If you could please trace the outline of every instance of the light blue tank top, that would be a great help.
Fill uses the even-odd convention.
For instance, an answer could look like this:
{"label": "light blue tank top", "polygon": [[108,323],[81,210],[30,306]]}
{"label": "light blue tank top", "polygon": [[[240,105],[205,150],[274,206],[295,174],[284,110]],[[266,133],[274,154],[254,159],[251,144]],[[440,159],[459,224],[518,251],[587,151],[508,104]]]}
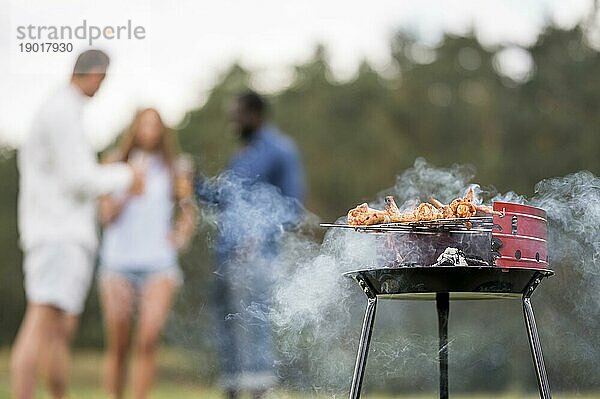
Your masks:
{"label": "light blue tank top", "polygon": [[150,155],[146,162],[145,188],[142,195],[130,197],[120,214],[104,231],[100,252],[101,267],[106,270],[121,271],[154,271],[177,267],[177,252],[169,239],[169,235],[172,229],[174,209],[172,176],[166,165],[158,155]]}

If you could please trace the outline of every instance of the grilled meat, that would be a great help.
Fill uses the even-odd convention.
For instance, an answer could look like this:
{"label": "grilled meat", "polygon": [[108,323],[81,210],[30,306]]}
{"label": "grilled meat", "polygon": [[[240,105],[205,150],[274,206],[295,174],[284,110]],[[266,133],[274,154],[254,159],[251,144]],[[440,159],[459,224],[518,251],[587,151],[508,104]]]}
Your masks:
{"label": "grilled meat", "polygon": [[415,212],[402,213],[397,206],[393,197],[394,196],[386,196],[385,203],[386,201],[385,210],[390,218],[391,222],[395,223],[412,222],[418,221],[414,213]]}
{"label": "grilled meat", "polygon": [[431,204],[427,203],[420,203],[414,212],[417,221],[428,221],[440,219],[444,218],[443,212]]}
{"label": "grilled meat", "polygon": [[348,213],[348,225],[370,225],[374,224],[387,223],[391,221],[391,220],[387,212],[370,208],[367,203],[364,203],[352,209]]}
{"label": "grilled meat", "polygon": [[392,196],[385,197],[385,208],[383,211],[370,208],[366,202],[352,209],[348,213],[348,224],[357,226],[364,225],[370,225],[384,223],[404,223],[426,221],[431,221],[441,219],[466,218],[473,217],[477,215],[501,214],[500,212],[494,211],[492,207],[484,205],[477,205],[473,204],[474,192],[471,187],[464,197],[453,200],[450,204],[446,205],[430,196],[430,203],[425,202],[418,205],[413,211],[404,213],[400,211]]}
{"label": "grilled meat", "polygon": [[434,198],[430,197],[430,202],[443,212],[443,218],[466,218],[478,215],[488,215],[490,214],[501,215],[501,212],[496,211],[490,206],[473,204],[474,192],[470,187],[465,197],[456,199],[451,202],[449,206],[442,203]]}
{"label": "grilled meat", "polygon": [[476,215],[477,211],[476,207],[473,203],[474,192],[472,188],[470,188],[464,198],[458,198],[454,200],[448,205],[446,205],[435,199],[430,196],[430,201],[442,212],[443,218],[466,218],[471,217]]}

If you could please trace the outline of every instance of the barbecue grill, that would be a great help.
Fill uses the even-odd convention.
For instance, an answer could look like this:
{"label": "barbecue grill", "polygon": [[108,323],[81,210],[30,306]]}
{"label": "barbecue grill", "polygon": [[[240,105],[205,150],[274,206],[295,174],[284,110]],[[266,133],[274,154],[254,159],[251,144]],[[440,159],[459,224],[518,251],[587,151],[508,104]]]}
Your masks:
{"label": "barbecue grill", "polygon": [[511,299],[521,298],[528,337],[541,399],[550,399],[551,395],[540,342],[530,298],[543,279],[554,274],[549,268],[547,250],[547,224],[545,211],[534,207],[506,202],[495,202],[492,207],[498,214],[493,216],[451,219],[409,223],[383,224],[368,226],[351,226],[343,224],[322,224],[323,227],[332,228],[352,229],[367,234],[377,234],[378,265],[374,267],[344,273],[357,283],[367,298],[367,303],[350,393],[350,399],[360,398],[362,384],[373,327],[378,299],[419,300],[435,300],[438,314],[439,344],[440,399],[448,399],[448,329],[449,305],[451,300]]}

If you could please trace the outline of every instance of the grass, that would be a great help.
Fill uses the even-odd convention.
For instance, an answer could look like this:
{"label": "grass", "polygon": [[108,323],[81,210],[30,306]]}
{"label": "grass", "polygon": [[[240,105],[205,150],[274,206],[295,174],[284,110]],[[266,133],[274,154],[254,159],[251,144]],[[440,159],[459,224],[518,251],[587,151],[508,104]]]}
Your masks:
{"label": "grass", "polygon": [[[159,379],[149,399],[220,399],[225,397],[217,388],[203,385],[195,379],[195,366],[185,353],[172,349],[163,349],[159,356]],[[75,399],[107,399],[101,388],[101,353],[94,351],[77,351],[74,356],[72,368],[72,382],[70,388],[70,398]],[[8,366],[9,360],[9,352],[6,348],[0,351],[0,399],[9,399],[10,395]],[[535,395],[525,395],[517,393],[509,393],[500,395],[456,395],[451,397],[458,399],[533,399],[539,397]],[[365,399],[417,399],[436,398],[437,394],[433,393],[429,395],[386,395],[380,394],[364,395]],[[291,392],[276,391],[269,394],[268,399],[303,399],[314,398],[314,395]],[[555,399],[587,399],[600,398],[599,394],[580,395],[554,394]],[[46,399],[50,397],[42,389],[38,389],[36,399]],[[342,392],[335,396],[335,399],[345,398],[348,393]],[[322,399],[329,398],[322,395]]]}

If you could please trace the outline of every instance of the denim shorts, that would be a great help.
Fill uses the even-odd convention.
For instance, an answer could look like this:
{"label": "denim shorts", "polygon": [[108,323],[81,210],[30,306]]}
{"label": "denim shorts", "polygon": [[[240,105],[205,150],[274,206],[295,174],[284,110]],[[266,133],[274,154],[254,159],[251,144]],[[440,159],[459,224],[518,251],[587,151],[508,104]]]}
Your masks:
{"label": "denim shorts", "polygon": [[183,276],[180,268],[175,266],[176,267],[170,267],[159,269],[129,269],[117,270],[106,267],[101,267],[99,272],[101,282],[112,277],[118,277],[124,279],[129,282],[136,291],[140,291],[147,282],[155,278],[167,278],[173,281],[177,287],[183,283]]}

